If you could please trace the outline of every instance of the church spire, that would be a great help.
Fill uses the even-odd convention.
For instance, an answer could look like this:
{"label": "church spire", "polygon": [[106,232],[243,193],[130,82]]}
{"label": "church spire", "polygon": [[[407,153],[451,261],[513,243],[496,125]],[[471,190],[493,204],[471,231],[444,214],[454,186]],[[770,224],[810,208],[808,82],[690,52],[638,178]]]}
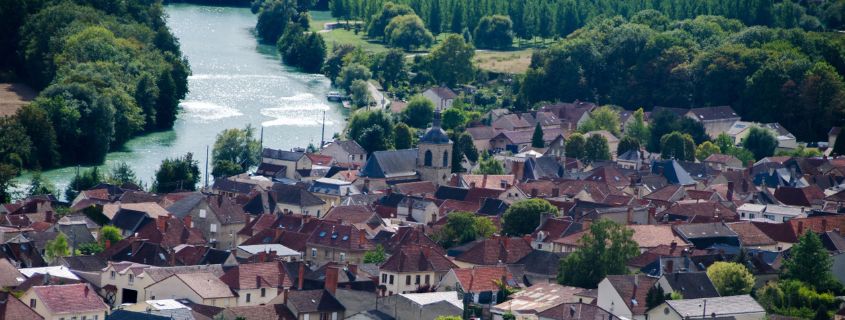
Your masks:
{"label": "church spire", "polygon": [[437,108],[436,108],[433,121],[432,128],[440,128],[441,126],[441,112],[439,107]]}

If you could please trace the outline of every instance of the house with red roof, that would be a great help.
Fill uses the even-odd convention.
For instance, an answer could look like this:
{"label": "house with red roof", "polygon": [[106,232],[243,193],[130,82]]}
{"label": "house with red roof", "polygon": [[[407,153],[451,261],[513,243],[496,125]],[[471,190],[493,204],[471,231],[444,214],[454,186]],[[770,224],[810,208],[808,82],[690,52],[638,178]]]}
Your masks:
{"label": "house with red roof", "polygon": [[78,283],[78,284],[41,286],[33,286],[21,296],[21,301],[29,305],[29,307],[45,319],[104,319],[109,312],[109,308],[103,300],[89,284]]}
{"label": "house with red roof", "polygon": [[507,266],[501,265],[495,266],[476,266],[469,268],[453,268],[442,279],[436,291],[451,291],[455,290],[467,294],[472,294],[472,302],[488,307],[496,303],[496,296],[500,289],[499,283],[503,283],[511,287],[520,287],[519,283]]}
{"label": "house with red roof", "polygon": [[284,262],[279,261],[274,261],[270,262],[263,262],[242,264],[229,270],[219,279],[232,289],[237,297],[237,306],[251,306],[269,303],[275,297],[294,286],[294,281],[287,275],[291,274],[286,270]]}
{"label": "house with red roof", "polygon": [[455,257],[455,261],[458,265],[466,267],[485,265],[513,264],[526,256],[532,252],[531,242],[532,240],[530,236],[522,237],[493,236],[491,238],[479,240],[471,244],[467,250]]}
{"label": "house with red roof", "polygon": [[642,320],[646,319],[645,314],[647,310],[646,299],[647,294],[650,288],[654,286],[658,279],[642,275],[608,275],[605,279],[600,282],[598,286],[598,298],[595,304],[617,317],[625,319]]}
{"label": "house with red roof", "polygon": [[383,296],[403,293],[410,293],[428,290],[438,285],[446,273],[457,266],[442,254],[442,250],[438,247],[408,245],[402,247],[379,267],[379,284],[384,286]]}

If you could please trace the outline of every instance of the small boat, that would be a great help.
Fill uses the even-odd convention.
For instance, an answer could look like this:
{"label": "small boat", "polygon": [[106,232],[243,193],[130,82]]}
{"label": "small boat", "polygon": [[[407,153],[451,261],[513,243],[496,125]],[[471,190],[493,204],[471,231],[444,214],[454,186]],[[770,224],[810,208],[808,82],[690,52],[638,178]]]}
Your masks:
{"label": "small boat", "polygon": [[344,97],[343,95],[336,91],[330,91],[326,96],[329,101],[333,101],[337,102],[341,101]]}
{"label": "small boat", "polygon": [[342,106],[347,109],[351,109],[351,105],[350,101],[346,100],[343,100],[342,102]]}

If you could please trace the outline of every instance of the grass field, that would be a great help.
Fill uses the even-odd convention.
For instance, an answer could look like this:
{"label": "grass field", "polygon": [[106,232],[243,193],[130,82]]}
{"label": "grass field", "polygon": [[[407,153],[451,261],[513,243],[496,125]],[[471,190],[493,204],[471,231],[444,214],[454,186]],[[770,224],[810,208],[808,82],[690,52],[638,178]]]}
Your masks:
{"label": "grass field", "polygon": [[477,51],[474,60],[475,63],[480,69],[494,72],[512,74],[518,74],[525,73],[530,65],[533,49],[525,49],[517,51]]}
{"label": "grass field", "polygon": [[310,11],[309,13],[311,17],[310,27],[311,31],[316,31],[323,30],[326,23],[335,22],[337,21],[331,15],[329,11]]}

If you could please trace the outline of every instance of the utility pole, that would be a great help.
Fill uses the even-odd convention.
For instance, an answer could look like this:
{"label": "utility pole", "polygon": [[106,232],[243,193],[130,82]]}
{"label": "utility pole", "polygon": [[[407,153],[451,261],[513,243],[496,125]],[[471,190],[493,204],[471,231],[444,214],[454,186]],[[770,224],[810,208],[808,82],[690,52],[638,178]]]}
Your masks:
{"label": "utility pole", "polygon": [[[209,188],[208,187],[209,178],[208,177],[209,157],[209,147],[207,144],[206,148],[206,152],[205,171],[205,189]],[[263,133],[263,128],[262,131]]]}
{"label": "utility pole", "polygon": [[260,132],[260,150],[263,150],[263,146],[264,128],[262,124]]}
{"label": "utility pole", "polygon": [[321,143],[318,149],[320,149],[320,151],[325,144],[325,138],[324,140],[325,134],[325,123],[326,113],[324,110],[323,113],[322,127],[321,136]]}

